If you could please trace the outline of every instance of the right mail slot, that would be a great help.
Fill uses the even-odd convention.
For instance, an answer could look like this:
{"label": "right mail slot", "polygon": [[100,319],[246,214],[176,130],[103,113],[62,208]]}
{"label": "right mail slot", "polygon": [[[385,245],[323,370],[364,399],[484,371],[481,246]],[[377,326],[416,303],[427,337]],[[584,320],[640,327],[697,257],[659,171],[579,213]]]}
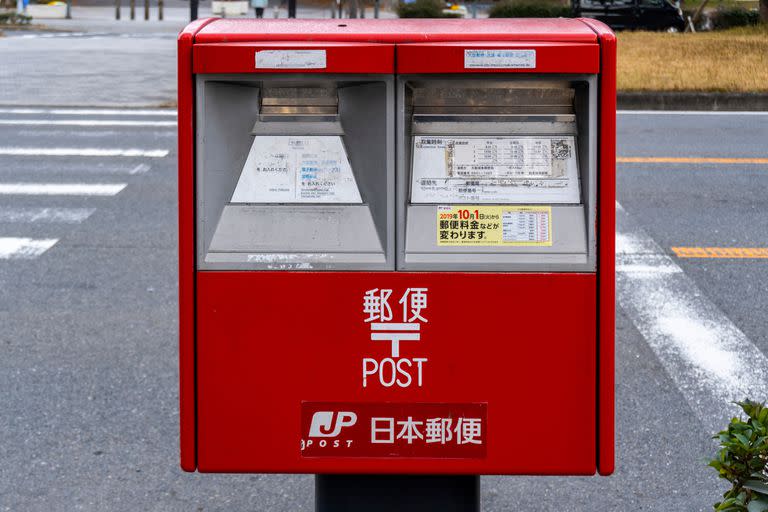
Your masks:
{"label": "right mail slot", "polygon": [[597,112],[596,76],[590,75],[513,76],[508,74],[462,75],[401,75],[397,87],[401,108],[398,123],[399,242],[398,269],[411,270],[595,271],[596,120]]}

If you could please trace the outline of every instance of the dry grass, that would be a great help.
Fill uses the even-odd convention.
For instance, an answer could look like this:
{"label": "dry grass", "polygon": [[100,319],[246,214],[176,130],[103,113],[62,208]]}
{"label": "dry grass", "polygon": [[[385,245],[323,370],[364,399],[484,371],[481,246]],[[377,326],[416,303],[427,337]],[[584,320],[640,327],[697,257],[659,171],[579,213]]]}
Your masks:
{"label": "dry grass", "polygon": [[768,27],[754,27],[715,32],[674,34],[646,32],[623,32],[618,34],[618,89],[626,91],[701,91],[724,92],[768,92]]}

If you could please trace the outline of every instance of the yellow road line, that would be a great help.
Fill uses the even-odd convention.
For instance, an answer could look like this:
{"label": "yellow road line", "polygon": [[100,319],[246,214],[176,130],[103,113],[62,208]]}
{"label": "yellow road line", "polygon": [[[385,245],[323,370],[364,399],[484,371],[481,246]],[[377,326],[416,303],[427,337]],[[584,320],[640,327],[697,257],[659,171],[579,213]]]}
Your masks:
{"label": "yellow road line", "polygon": [[672,247],[671,250],[680,258],[723,258],[760,259],[768,259],[768,248],[764,247],[755,248],[741,247]]}
{"label": "yellow road line", "polygon": [[617,157],[617,162],[622,163],[693,163],[732,164],[768,164],[768,158],[720,158],[698,157]]}

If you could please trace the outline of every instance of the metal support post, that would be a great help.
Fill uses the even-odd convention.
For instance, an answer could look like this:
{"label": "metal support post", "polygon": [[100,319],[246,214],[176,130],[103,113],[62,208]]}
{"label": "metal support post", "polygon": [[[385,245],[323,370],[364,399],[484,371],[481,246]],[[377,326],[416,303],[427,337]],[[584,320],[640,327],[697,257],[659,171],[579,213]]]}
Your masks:
{"label": "metal support post", "polygon": [[72,19],[71,13],[72,1],[73,0],[66,0],[66,10],[65,19]]}
{"label": "metal support post", "polygon": [[291,18],[296,18],[296,0],[288,0],[288,17]]}
{"label": "metal support post", "polygon": [[190,21],[195,21],[198,17],[198,0],[190,0]]}
{"label": "metal support post", "polygon": [[164,19],[164,15],[163,11],[164,9],[164,0],[158,0],[158,20],[162,21]]}
{"label": "metal support post", "polygon": [[378,19],[379,17],[380,4],[380,0],[375,0],[374,3],[374,18]]}
{"label": "metal support post", "polygon": [[315,512],[392,512],[422,512],[436,510],[443,512],[480,512],[480,477],[474,475],[446,476],[382,475],[315,475]]}
{"label": "metal support post", "polygon": [[130,19],[133,20],[135,20],[135,14],[136,16],[135,7],[135,0],[129,0]]}
{"label": "metal support post", "polygon": [[[121,17],[121,9],[120,0],[115,0],[115,19],[120,21]],[[22,0],[18,0],[19,3],[22,3]]]}
{"label": "metal support post", "polygon": [[149,20],[149,0],[144,0],[144,20],[147,21]]}

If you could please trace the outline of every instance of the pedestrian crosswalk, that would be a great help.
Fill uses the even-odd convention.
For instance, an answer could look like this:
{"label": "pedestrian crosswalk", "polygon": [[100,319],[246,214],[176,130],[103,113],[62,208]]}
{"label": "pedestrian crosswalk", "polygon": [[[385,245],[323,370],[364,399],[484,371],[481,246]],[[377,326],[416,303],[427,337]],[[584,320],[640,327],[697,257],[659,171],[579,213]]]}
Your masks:
{"label": "pedestrian crosswalk", "polygon": [[126,183],[112,183],[108,184],[100,183],[0,183],[0,195],[68,195],[91,196],[114,196],[126,187]]}
{"label": "pedestrian crosswalk", "polygon": [[[0,264],[21,260],[35,260],[61,243],[76,225],[85,223],[129,187],[152,169],[152,161],[168,157],[173,144],[172,133],[176,126],[175,111],[164,109],[128,109],[24,108],[0,108]],[[109,137],[100,137],[104,129],[118,130]]]}

